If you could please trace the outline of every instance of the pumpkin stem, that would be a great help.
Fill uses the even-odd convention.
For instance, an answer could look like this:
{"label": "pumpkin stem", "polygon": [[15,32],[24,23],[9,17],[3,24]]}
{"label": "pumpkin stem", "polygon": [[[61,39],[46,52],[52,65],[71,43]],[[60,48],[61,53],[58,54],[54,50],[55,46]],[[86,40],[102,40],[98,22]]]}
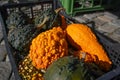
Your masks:
{"label": "pumpkin stem", "polygon": [[[44,16],[44,21],[43,19],[42,23],[38,24],[37,27],[39,30],[43,27],[48,20],[49,19],[46,15],[42,15]],[[63,8],[59,8],[55,10],[55,13],[58,14],[59,12],[60,11],[65,9]],[[62,18],[62,17],[61,16],[61,18]],[[62,22],[63,22],[63,21],[62,20]]]}
{"label": "pumpkin stem", "polygon": [[85,61],[86,53],[85,52],[81,52],[82,56],[81,61],[85,62],[83,61]]}
{"label": "pumpkin stem", "polygon": [[42,15],[44,16],[44,21],[43,19],[42,23],[38,24],[37,27],[39,30],[45,25],[46,21],[48,21],[48,17],[46,15]]}
{"label": "pumpkin stem", "polygon": [[[60,15],[61,19],[61,27],[64,31],[66,29],[67,25],[65,17],[62,15]],[[62,10],[66,10],[63,8],[59,8],[55,10],[56,14],[57,14]]]}
{"label": "pumpkin stem", "polygon": [[56,15],[58,13],[60,12],[58,11],[65,10],[64,8],[63,8],[59,8],[55,10]]}
{"label": "pumpkin stem", "polygon": [[63,15],[59,15],[61,16],[61,26],[63,30],[65,30],[67,26],[66,20],[64,16]]}

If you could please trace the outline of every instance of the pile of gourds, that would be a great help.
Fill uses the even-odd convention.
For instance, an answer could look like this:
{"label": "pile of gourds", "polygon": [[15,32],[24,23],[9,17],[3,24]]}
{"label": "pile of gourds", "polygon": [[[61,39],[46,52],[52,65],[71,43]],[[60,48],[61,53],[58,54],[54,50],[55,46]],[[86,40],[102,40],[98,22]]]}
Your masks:
{"label": "pile of gourds", "polygon": [[[58,15],[58,16],[53,25],[53,20],[55,15],[58,14],[51,10],[47,10],[45,14],[45,11],[38,16],[33,20],[30,19],[30,18],[23,16],[26,15],[20,12],[18,13],[14,13],[9,16],[6,22],[8,27],[9,32],[8,33],[8,40],[11,45],[15,50],[20,51],[20,52],[25,54],[24,59],[20,61],[19,65],[18,63],[19,68],[18,69],[22,79],[27,80],[93,80],[111,69],[112,63],[106,53],[103,47],[99,42],[96,36],[88,26],[84,24],[74,23],[68,23],[63,15]],[[47,30],[46,27],[50,27]],[[54,15],[50,14],[54,13]],[[40,30],[44,29],[44,31]],[[43,16],[41,15],[44,14]]]}

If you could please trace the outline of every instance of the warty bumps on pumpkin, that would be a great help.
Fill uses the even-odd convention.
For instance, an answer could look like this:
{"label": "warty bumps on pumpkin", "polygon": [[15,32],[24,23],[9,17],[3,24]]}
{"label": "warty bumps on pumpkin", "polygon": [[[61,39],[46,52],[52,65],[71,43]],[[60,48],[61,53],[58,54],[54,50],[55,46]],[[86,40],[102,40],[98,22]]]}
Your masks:
{"label": "warty bumps on pumpkin", "polygon": [[[102,46],[98,41],[95,35],[92,31],[87,25],[81,24],[77,24],[73,23],[75,24],[69,24],[66,29],[67,33],[67,36],[68,40],[71,44],[72,45],[78,49],[83,51],[91,55],[91,57],[93,56],[93,61],[94,60],[95,60],[94,62],[98,64],[101,68],[105,70],[109,70],[111,67],[112,62],[111,62]],[[87,57],[87,61],[89,62],[89,60]],[[94,59],[95,58],[94,56],[96,56],[96,59]]]}
{"label": "warty bumps on pumpkin", "polygon": [[44,32],[40,33],[37,37],[32,40],[32,45],[30,47],[29,55],[31,60],[32,60],[33,65],[38,69],[45,69],[54,61],[61,57],[68,55],[68,47],[67,42],[65,38],[65,32],[59,27],[53,27],[53,28]]}

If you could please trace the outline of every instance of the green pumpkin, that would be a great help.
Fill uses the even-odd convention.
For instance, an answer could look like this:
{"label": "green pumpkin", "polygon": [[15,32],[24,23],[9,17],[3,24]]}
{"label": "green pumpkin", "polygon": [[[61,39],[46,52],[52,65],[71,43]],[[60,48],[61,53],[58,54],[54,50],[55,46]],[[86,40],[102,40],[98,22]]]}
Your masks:
{"label": "green pumpkin", "polygon": [[9,42],[14,49],[23,52],[21,53],[25,53],[29,51],[29,47],[31,43],[31,40],[35,37],[40,33],[40,30],[37,28],[35,26],[31,19],[24,13],[21,11],[15,12],[13,11],[9,16],[6,21],[8,29],[8,37],[7,37]]}
{"label": "green pumpkin", "polygon": [[[58,17],[57,15],[58,11],[57,14],[54,10],[53,12],[53,9],[49,8],[49,9],[43,11],[38,14],[35,18],[34,23],[35,21],[35,26],[44,26],[42,28],[46,30],[46,29],[50,29],[51,27],[55,26],[55,27],[60,25],[60,20],[61,22],[59,15]],[[56,15],[57,17],[55,18]]]}
{"label": "green pumpkin", "polygon": [[89,74],[88,70],[85,66],[84,63],[83,63],[77,59],[73,57],[67,56],[68,57],[64,57],[59,59],[51,64],[47,69],[45,74],[44,75],[45,80],[93,80],[93,77]]}
{"label": "green pumpkin", "polygon": [[29,47],[33,38],[36,36],[38,36],[36,35],[40,33],[38,32],[40,31],[36,30],[36,27],[35,29],[33,24],[27,24],[29,25],[24,25],[23,29],[22,27],[13,29],[9,31],[8,36],[8,40],[12,47],[15,47],[13,48],[19,51],[26,52],[29,50]]}
{"label": "green pumpkin", "polygon": [[11,12],[6,21],[7,27],[9,30],[14,28],[23,27],[25,27],[22,25],[25,25],[29,23],[30,23],[30,19],[26,14],[21,11],[16,12],[14,11],[12,12]]}

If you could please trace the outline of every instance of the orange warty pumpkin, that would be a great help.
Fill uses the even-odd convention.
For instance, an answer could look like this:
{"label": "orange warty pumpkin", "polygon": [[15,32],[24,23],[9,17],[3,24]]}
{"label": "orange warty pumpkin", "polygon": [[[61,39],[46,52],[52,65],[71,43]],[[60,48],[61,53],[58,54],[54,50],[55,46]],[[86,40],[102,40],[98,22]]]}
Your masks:
{"label": "orange warty pumpkin", "polygon": [[[95,62],[104,69],[107,70],[109,70],[111,66],[112,63],[108,57],[107,54],[100,43],[98,41],[96,37],[89,27],[87,25],[81,24],[71,24],[69,25],[68,25],[66,29],[67,33],[67,36],[68,40],[71,44],[72,45],[78,49],[83,51],[91,55],[91,57],[97,56],[95,57],[97,58],[98,56],[98,60],[96,61],[96,59],[93,58],[93,60],[95,60],[94,62]],[[89,61],[89,59],[86,60]]]}
{"label": "orange warty pumpkin", "polygon": [[33,65],[38,69],[46,69],[48,66],[49,65],[54,61],[59,58],[64,56],[68,55],[68,47],[67,42],[65,38],[65,32],[59,27],[53,27],[53,29],[40,33],[37,37],[32,40],[32,45],[30,47],[29,55],[31,60],[32,60]]}

